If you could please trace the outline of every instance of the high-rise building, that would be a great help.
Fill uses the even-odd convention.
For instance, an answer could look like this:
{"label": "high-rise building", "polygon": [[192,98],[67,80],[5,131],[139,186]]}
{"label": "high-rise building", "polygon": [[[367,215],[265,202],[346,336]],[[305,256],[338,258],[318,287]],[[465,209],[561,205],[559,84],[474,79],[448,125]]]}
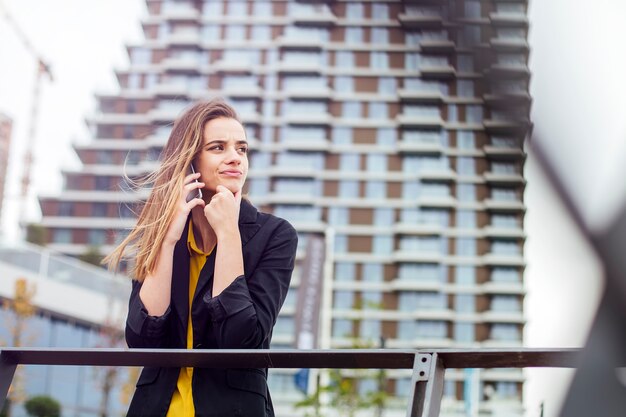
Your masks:
{"label": "high-rise building", "polygon": [[4,114],[0,113],[0,220],[1,218],[3,203],[5,196],[4,192],[5,188],[11,140],[12,126],[12,119]]}
{"label": "high-rise building", "polygon": [[[333,236],[329,260],[332,286],[323,311],[322,347],[350,347],[357,336],[362,342],[394,348],[441,347],[516,347],[522,344],[524,210],[523,143],[529,127],[527,0],[357,1],[201,1],[147,0],[148,16],[142,21],[146,42],[129,46],[130,68],[117,72],[121,93],[98,96],[99,112],[89,119],[94,139],[75,148],[84,166],[76,172],[64,172],[65,186],[60,195],[39,197],[50,246],[70,255],[78,255],[95,245],[105,254],[134,222],[133,204],[147,195],[130,189],[123,178],[123,171],[132,177],[154,170],[175,117],[194,100],[223,96],[236,107],[246,127],[252,150],[247,192],[254,205],[292,221],[299,232],[302,255],[311,234]],[[488,371],[472,375],[451,370],[446,373],[444,413],[464,413],[464,394],[475,392],[483,414],[505,409],[506,415],[522,415],[522,374],[520,370]],[[273,371],[269,381],[279,415],[294,415],[289,405],[300,397],[289,371]],[[294,338],[295,289],[300,279],[296,270],[293,287],[274,331],[274,346],[290,347]],[[410,374],[389,371],[386,387],[391,397],[406,397],[410,388]],[[377,389],[375,378],[360,378],[359,391]]]}

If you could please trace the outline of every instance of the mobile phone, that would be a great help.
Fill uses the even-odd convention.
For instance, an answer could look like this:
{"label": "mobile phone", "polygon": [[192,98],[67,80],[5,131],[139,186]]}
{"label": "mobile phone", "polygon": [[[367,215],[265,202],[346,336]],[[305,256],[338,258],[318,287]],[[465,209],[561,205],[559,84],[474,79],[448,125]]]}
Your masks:
{"label": "mobile phone", "polygon": [[[197,190],[190,192],[186,198],[187,203],[188,202],[195,198],[200,198],[201,200],[203,196],[200,188],[197,189]],[[192,164],[190,164],[190,172],[191,174],[195,174],[195,170]],[[197,183],[199,182],[197,179],[193,180]]]}

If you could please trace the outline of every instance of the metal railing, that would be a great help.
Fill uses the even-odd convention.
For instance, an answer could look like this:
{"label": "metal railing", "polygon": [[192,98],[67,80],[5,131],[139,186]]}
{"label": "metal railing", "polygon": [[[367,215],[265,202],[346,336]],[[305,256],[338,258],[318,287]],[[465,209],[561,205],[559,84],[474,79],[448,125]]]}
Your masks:
{"label": "metal railing", "polygon": [[471,350],[449,349],[422,350],[365,349],[317,350],[197,350],[173,349],[69,349],[35,348],[3,348],[0,352],[0,408],[7,396],[17,365],[71,365],[94,366],[147,366],[229,368],[308,368],[331,369],[412,369],[411,392],[407,408],[407,417],[438,417],[443,392],[444,372],[446,368],[514,368],[537,367],[575,367],[579,365],[581,351],[577,349],[487,349]]}

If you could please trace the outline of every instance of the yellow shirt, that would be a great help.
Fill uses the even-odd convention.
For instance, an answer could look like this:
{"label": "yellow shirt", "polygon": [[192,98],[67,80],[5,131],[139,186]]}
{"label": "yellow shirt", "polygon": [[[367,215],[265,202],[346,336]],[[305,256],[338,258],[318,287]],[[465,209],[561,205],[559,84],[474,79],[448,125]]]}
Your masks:
{"label": "yellow shirt", "polygon": [[[195,411],[192,392],[192,385],[193,367],[181,368],[176,388],[173,394],[169,408],[167,413],[167,417],[195,417]],[[193,331],[191,315],[191,306],[197,285],[200,273],[206,262],[207,257],[211,254],[212,250],[207,253],[202,252],[197,246],[193,232],[192,222],[190,219],[187,242],[190,255],[189,292],[189,309],[187,339],[187,349],[193,349]]]}

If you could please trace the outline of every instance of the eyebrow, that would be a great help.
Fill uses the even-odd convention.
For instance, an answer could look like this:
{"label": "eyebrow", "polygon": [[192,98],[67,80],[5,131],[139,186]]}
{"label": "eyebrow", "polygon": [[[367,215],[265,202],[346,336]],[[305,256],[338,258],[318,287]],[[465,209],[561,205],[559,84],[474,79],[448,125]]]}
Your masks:
{"label": "eyebrow", "polygon": [[[220,139],[214,139],[216,140],[212,140],[204,144],[204,146],[208,146],[212,144],[223,144],[227,142],[228,142],[228,140]],[[237,145],[242,144],[248,145],[248,141],[246,140],[239,140],[235,142]]]}

